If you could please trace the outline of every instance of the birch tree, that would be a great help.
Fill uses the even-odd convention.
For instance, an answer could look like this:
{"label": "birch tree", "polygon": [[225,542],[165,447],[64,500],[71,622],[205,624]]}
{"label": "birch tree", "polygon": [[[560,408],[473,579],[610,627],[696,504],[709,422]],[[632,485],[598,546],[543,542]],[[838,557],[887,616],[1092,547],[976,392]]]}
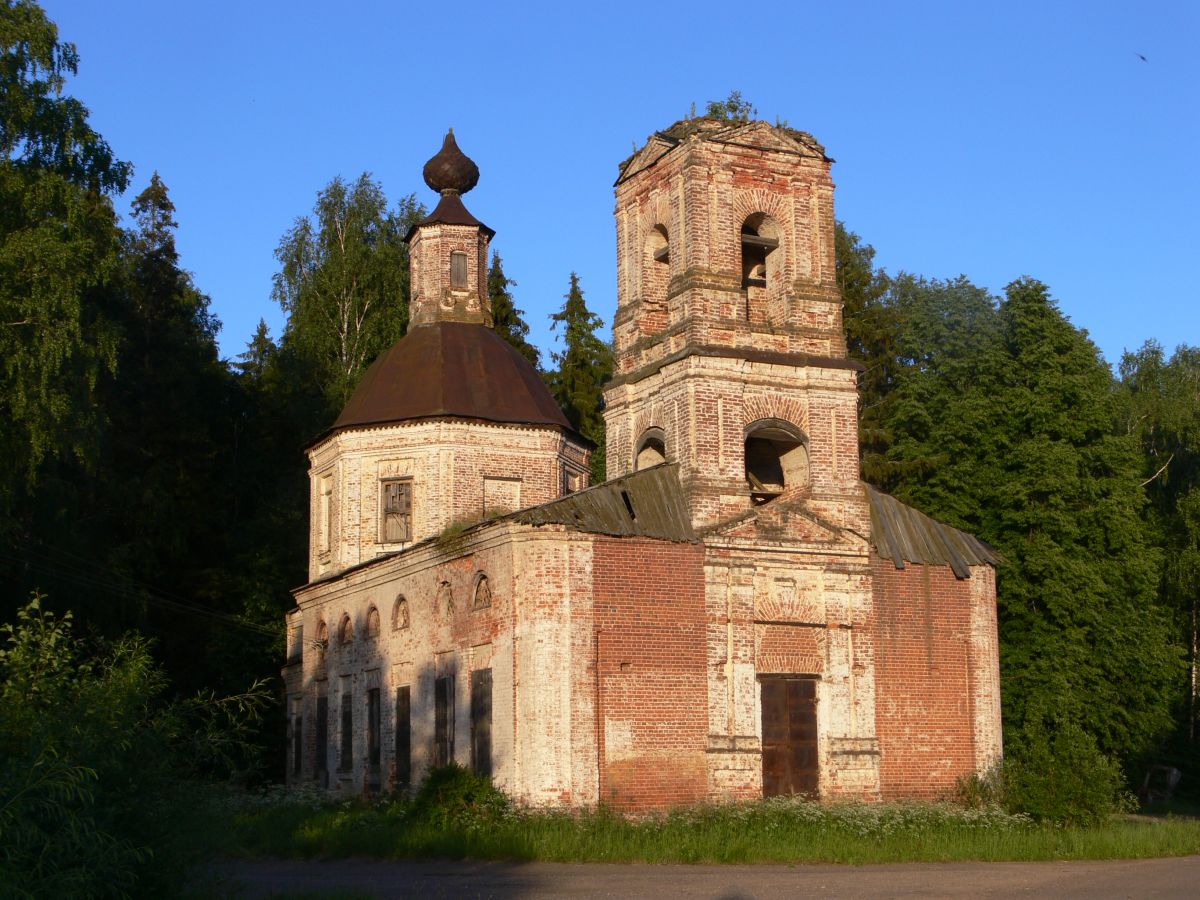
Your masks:
{"label": "birch tree", "polygon": [[275,254],[282,268],[274,277],[273,297],[289,316],[282,343],[309,363],[318,388],[333,408],[345,403],[371,361],[406,332],[408,319],[409,273],[407,248],[403,239],[410,225],[424,213],[413,195],[403,198],[390,210],[381,185],[365,173],[351,184],[337,177],[319,193],[312,215],[298,218],[280,242]]}

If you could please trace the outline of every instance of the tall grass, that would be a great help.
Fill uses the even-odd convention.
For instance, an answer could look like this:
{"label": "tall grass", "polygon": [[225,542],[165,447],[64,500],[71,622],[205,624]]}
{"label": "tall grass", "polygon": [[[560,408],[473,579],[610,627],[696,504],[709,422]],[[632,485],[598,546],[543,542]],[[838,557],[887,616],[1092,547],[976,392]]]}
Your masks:
{"label": "tall grass", "polygon": [[1200,853],[1200,821],[1177,819],[1149,821],[1126,817],[1086,826],[1052,826],[994,809],[968,810],[944,804],[820,804],[788,798],[736,805],[701,807],[633,820],[605,810],[578,812],[521,810],[510,805],[478,815],[468,811],[435,822],[407,799],[332,804],[310,799],[275,799],[243,804],[235,816],[228,849],[232,855],[285,857],[468,858],[476,859],[674,863],[870,863],[967,860],[1055,860],[1159,857]]}

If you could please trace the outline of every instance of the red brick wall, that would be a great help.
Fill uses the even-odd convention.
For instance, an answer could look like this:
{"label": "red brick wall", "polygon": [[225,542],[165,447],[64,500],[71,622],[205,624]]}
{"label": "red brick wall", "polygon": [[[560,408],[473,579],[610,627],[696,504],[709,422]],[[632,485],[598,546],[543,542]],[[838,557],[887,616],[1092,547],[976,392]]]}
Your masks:
{"label": "red brick wall", "polygon": [[662,808],[702,801],[707,791],[706,756],[708,719],[702,546],[651,540],[597,538],[594,546],[593,591],[597,636],[600,719],[597,736],[604,760],[600,777],[601,801],[622,809]]}
{"label": "red brick wall", "polygon": [[881,791],[884,799],[909,798],[937,799],[953,793],[958,778],[975,770],[970,659],[970,581],[956,579],[950,567],[912,565],[898,571],[893,562],[872,555],[876,678],[876,724],[881,753]]}

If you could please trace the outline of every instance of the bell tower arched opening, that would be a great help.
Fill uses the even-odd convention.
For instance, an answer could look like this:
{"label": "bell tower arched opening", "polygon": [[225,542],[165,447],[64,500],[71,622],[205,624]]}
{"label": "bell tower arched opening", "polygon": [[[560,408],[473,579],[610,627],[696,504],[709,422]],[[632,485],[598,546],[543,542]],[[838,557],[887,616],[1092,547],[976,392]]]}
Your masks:
{"label": "bell tower arched opening", "polygon": [[780,263],[781,253],[779,249],[781,233],[779,225],[767,214],[759,212],[747,217],[741,227],[742,277],[742,289],[745,302],[745,319],[752,324],[766,324],[768,320],[768,300],[780,291],[781,270]]}
{"label": "bell tower arched opening", "polygon": [[744,450],[745,475],[753,503],[760,505],[769,502],[785,491],[809,485],[809,459],[807,438],[802,431],[790,423],[776,419],[763,419],[746,427]]}
{"label": "bell tower arched opening", "polygon": [[639,471],[663,463],[667,461],[665,432],[660,428],[655,427],[646,430],[639,439],[636,446],[634,465],[634,470]]}

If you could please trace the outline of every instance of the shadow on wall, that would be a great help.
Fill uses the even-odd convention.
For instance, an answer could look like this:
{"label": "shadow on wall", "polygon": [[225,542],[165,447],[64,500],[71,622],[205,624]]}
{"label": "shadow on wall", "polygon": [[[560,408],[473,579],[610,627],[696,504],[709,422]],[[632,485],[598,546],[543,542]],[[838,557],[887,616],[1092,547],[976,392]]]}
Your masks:
{"label": "shadow on wall", "polygon": [[356,616],[346,613],[333,625],[323,621],[311,641],[301,638],[304,670],[299,692],[288,695],[288,784],[312,784],[344,796],[410,790],[423,780],[431,767],[454,762],[477,773],[492,776],[509,770],[508,748],[498,748],[493,738],[493,682],[489,659],[475,659],[474,648],[458,648],[417,665],[414,643],[409,634],[414,616],[421,614],[401,595],[390,612],[373,606]]}

